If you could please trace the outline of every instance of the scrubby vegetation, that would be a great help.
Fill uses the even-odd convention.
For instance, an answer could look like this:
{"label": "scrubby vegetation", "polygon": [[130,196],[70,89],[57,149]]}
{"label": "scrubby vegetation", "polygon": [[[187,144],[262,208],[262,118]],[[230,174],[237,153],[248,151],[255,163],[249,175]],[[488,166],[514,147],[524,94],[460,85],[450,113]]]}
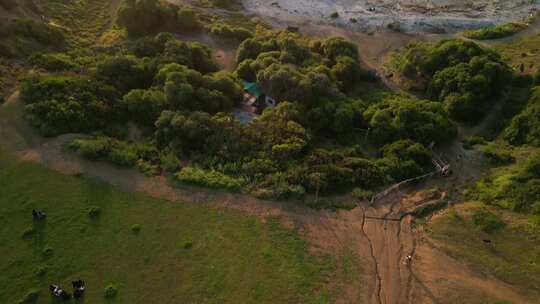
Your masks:
{"label": "scrubby vegetation", "polygon": [[540,87],[536,87],[533,91],[532,95],[525,109],[519,114],[513,118],[509,126],[505,130],[502,137],[513,145],[521,145],[528,144],[536,146],[540,146]]}
{"label": "scrubby vegetation", "polygon": [[[440,103],[418,100],[412,97],[391,95],[367,103],[356,94],[359,84],[370,80],[366,72],[360,69],[357,46],[341,38],[312,39],[286,31],[276,31],[258,27],[254,34],[246,32],[236,41],[243,41],[237,51],[238,67],[233,74],[219,70],[208,47],[199,43],[181,41],[168,33],[159,33],[126,41],[119,52],[88,54],[75,60],[73,56],[59,53],[32,56],[31,62],[44,70],[24,79],[21,88],[22,99],[26,102],[28,119],[45,135],[52,136],[67,133],[99,133],[109,136],[75,140],[69,146],[87,157],[107,160],[122,166],[136,166],[147,174],[156,174],[167,170],[183,182],[212,187],[246,191],[260,197],[281,198],[299,198],[307,192],[326,193],[361,187],[367,190],[395,181],[431,171],[430,152],[422,145],[450,140],[457,132]],[[240,80],[258,82],[266,93],[281,102],[276,108],[269,108],[256,120],[248,125],[241,125],[229,112],[242,100],[243,92]],[[144,2],[127,0],[122,14],[142,14],[141,18],[156,18],[165,10],[177,11],[175,7],[156,1],[149,1],[152,10],[142,10]],[[144,144],[127,143],[118,127],[132,122],[147,135]],[[131,16],[117,21],[135,35],[166,29],[166,21],[157,28],[130,29]],[[380,150],[380,157],[368,157],[363,148],[367,143]],[[182,161],[192,162],[192,167],[182,168]],[[327,148],[319,142],[332,144],[339,148]],[[216,29],[218,35],[229,35]]]}
{"label": "scrubby vegetation", "polygon": [[0,57],[13,58],[23,58],[29,55],[36,49],[41,51],[46,50],[62,49],[65,45],[65,36],[63,31],[47,24],[29,19],[20,18],[8,23],[0,23]]}
{"label": "scrubby vegetation", "polygon": [[540,206],[538,202],[540,198],[540,153],[536,152],[526,159],[519,162],[515,165],[498,169],[492,174],[482,179],[471,189],[470,194],[473,198],[476,198],[488,204],[498,206],[498,207],[514,211],[540,215]]}
{"label": "scrubby vegetation", "polygon": [[505,23],[507,24],[502,24],[490,27],[474,30],[465,31],[464,36],[471,39],[482,40],[495,39],[507,37],[512,35],[528,27],[528,25],[524,23]]}
{"label": "scrubby vegetation", "polygon": [[144,1],[136,0],[128,0],[124,1],[118,13],[118,24],[126,28],[129,34],[134,36],[138,36],[165,31],[178,31],[183,33],[197,31],[201,30],[203,27],[196,13],[192,10],[188,8],[178,6],[165,1],[159,0]]}
{"label": "scrubby vegetation", "polygon": [[496,52],[482,47],[472,42],[457,40],[445,40],[435,44],[419,43],[409,45],[405,51],[394,58],[394,65],[402,77],[407,81],[414,84],[414,88],[423,92],[432,99],[443,103],[444,107],[451,117],[459,121],[470,123],[478,122],[503,93],[505,88],[510,84],[513,77],[512,72]]}

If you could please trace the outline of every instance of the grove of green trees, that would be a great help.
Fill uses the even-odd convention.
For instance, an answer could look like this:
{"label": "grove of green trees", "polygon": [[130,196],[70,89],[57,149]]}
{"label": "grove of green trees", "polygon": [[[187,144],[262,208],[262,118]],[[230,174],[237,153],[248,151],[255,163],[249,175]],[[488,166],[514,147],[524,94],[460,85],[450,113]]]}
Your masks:
{"label": "grove of green trees", "polygon": [[[45,135],[52,136],[68,133],[85,133],[91,136],[73,141],[69,147],[87,157],[108,160],[120,166],[135,166],[147,174],[170,173],[184,183],[247,192],[260,197],[277,198],[298,198],[307,193],[330,193],[354,189],[359,193],[366,193],[387,184],[433,171],[431,151],[425,147],[433,142],[442,143],[453,139],[457,131],[448,114],[448,102],[421,100],[408,95],[384,94],[379,97],[366,99],[359,92],[373,80],[360,66],[358,46],[342,38],[315,39],[284,30],[273,30],[259,25],[253,32],[226,29],[222,22],[203,26],[197,11],[156,0],[125,0],[119,12],[118,24],[128,32],[127,38],[114,48],[38,54],[31,57],[30,62],[39,69],[22,80],[21,95],[25,103],[29,121]],[[240,43],[237,52],[237,68],[231,73],[220,70],[209,47],[200,43],[183,41],[175,33],[203,30],[213,35],[230,37]],[[267,109],[251,124],[241,124],[230,111],[242,101],[243,91],[240,80],[259,83],[265,93],[279,101],[278,107]],[[478,48],[481,57],[462,61],[468,66],[458,73],[480,73],[496,82],[506,66],[497,63],[498,57]],[[435,68],[427,68],[434,80],[429,91],[449,99],[446,86],[439,88],[437,79],[452,76],[452,72],[437,73]],[[136,126],[144,136],[135,143],[128,138],[127,124]],[[455,62],[440,64],[445,67],[456,66]]]}
{"label": "grove of green trees", "polygon": [[473,124],[479,122],[490,108],[494,104],[500,99],[507,86],[513,82],[513,72],[495,51],[480,46],[474,42],[459,40],[444,40],[435,44],[427,43],[417,43],[409,45],[405,51],[394,59],[394,64],[402,77],[406,80],[417,85],[416,89],[420,90],[429,98],[443,103],[444,107],[454,120]]}

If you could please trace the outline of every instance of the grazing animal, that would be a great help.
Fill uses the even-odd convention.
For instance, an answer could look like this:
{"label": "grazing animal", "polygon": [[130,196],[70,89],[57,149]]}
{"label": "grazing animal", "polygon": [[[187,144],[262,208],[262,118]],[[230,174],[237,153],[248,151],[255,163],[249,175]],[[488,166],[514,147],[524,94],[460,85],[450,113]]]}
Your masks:
{"label": "grazing animal", "polygon": [[81,280],[76,280],[78,281],[73,281],[72,283],[74,290],[74,298],[77,299],[81,298],[84,293],[85,289],[85,282]]}
{"label": "grazing animal", "polygon": [[34,220],[42,220],[46,218],[46,213],[45,213],[41,211],[36,211],[34,208],[32,211],[32,215]]}
{"label": "grazing animal", "polygon": [[57,285],[51,284],[49,287],[50,290],[54,297],[61,298],[64,300],[68,300],[71,298],[71,294],[68,293],[59,286]]}

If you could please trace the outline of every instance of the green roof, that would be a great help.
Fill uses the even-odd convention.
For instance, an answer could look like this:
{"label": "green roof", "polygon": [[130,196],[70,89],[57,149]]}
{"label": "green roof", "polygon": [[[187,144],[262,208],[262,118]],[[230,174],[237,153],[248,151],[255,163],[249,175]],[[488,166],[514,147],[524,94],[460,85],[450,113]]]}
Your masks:
{"label": "green roof", "polygon": [[240,80],[245,91],[258,98],[259,97],[262,95],[263,95],[262,89],[259,85],[258,83],[243,81],[245,80]]}

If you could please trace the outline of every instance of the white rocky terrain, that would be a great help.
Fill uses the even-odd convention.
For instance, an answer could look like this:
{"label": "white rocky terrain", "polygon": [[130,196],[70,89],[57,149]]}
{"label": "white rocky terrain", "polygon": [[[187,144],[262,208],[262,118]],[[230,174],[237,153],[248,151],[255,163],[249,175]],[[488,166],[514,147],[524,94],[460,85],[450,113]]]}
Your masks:
{"label": "white rocky terrain", "polygon": [[[270,17],[279,20],[295,22],[314,22],[333,23],[362,30],[373,30],[379,28],[391,26],[406,32],[453,32],[465,29],[483,27],[489,25],[515,21],[521,21],[536,13],[536,11],[540,6],[540,1],[536,0],[244,0],[244,6],[249,11],[265,17]],[[336,18],[331,18],[331,14],[336,12],[340,15]],[[353,17],[357,22],[350,22]]]}

